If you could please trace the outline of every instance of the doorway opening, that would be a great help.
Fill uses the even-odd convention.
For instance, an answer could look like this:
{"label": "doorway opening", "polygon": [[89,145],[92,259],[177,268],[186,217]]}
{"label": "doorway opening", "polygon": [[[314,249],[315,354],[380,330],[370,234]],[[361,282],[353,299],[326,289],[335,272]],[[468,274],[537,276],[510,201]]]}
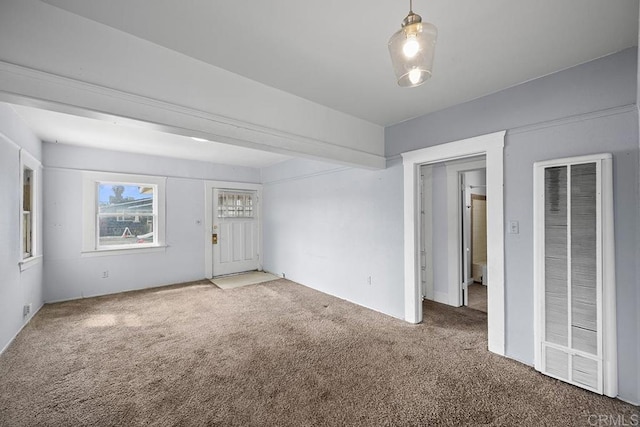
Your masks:
{"label": "doorway opening", "polygon": [[486,168],[481,170],[465,172],[461,175],[463,179],[463,242],[464,268],[463,283],[465,284],[463,301],[465,306],[487,313],[487,287],[488,283],[487,254],[487,226],[486,215],[487,209],[486,186]]}
{"label": "doorway opening", "polygon": [[[504,246],[503,160],[503,152],[505,131],[494,133],[403,153],[404,183],[404,241],[405,283],[405,319],[411,323],[420,323],[423,317],[422,297],[423,293],[421,240],[423,231],[421,225],[421,167],[426,165],[485,156],[486,162],[486,197],[491,203],[487,204],[486,218],[487,226],[487,275],[489,279],[487,290],[487,310],[488,350],[501,355],[505,355]],[[460,271],[462,255],[455,231],[446,235],[453,236],[453,241],[448,236],[447,252],[448,264],[453,262],[454,268],[447,271]],[[451,305],[461,305],[461,293],[458,281],[448,280],[451,291],[447,296]],[[453,222],[454,230],[460,226],[459,217],[454,215]],[[458,198],[453,197],[454,208],[461,205]],[[439,246],[438,251],[446,250]]]}
{"label": "doorway opening", "polygon": [[485,156],[420,165],[420,204],[420,273],[423,298],[456,307],[467,306],[487,313],[487,281],[486,168]]}

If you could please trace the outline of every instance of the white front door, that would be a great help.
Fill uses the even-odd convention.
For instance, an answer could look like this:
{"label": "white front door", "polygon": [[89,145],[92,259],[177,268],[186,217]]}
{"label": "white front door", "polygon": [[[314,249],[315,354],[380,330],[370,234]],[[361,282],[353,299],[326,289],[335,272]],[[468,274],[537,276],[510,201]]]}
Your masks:
{"label": "white front door", "polygon": [[259,214],[259,202],[256,191],[250,190],[224,189],[213,188],[213,228],[212,232],[213,276],[218,276],[260,269],[259,250],[260,223]]}

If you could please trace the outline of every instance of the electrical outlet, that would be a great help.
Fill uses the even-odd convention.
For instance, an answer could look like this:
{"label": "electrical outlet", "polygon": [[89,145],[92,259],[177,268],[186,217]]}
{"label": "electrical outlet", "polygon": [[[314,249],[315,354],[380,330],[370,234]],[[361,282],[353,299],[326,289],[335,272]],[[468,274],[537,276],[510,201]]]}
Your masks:
{"label": "electrical outlet", "polygon": [[109,272],[110,271],[107,270],[103,271],[102,276],[102,278],[108,278],[109,276]]}
{"label": "electrical outlet", "polygon": [[29,315],[31,313],[32,309],[32,305],[30,302],[29,304],[25,304],[23,307],[23,316],[25,317]]}

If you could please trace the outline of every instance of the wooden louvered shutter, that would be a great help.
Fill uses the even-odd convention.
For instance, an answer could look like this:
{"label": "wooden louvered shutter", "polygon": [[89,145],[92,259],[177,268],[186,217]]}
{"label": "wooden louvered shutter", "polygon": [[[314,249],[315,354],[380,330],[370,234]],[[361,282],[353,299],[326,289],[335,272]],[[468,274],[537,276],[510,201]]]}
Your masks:
{"label": "wooden louvered shutter", "polygon": [[610,154],[535,163],[535,220],[535,242],[536,368],[546,374],[601,394],[617,395],[617,382],[615,336],[615,277],[613,273],[613,240]]}

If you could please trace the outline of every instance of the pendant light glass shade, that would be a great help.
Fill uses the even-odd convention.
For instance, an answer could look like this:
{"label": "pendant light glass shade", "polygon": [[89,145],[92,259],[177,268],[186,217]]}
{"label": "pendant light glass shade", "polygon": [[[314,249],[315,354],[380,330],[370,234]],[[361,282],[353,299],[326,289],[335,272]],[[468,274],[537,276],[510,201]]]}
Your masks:
{"label": "pendant light glass shade", "polygon": [[410,11],[402,24],[402,28],[390,37],[388,45],[393,67],[399,85],[403,87],[413,87],[421,85],[431,76],[437,33],[437,28],[429,23],[423,23],[420,16]]}

